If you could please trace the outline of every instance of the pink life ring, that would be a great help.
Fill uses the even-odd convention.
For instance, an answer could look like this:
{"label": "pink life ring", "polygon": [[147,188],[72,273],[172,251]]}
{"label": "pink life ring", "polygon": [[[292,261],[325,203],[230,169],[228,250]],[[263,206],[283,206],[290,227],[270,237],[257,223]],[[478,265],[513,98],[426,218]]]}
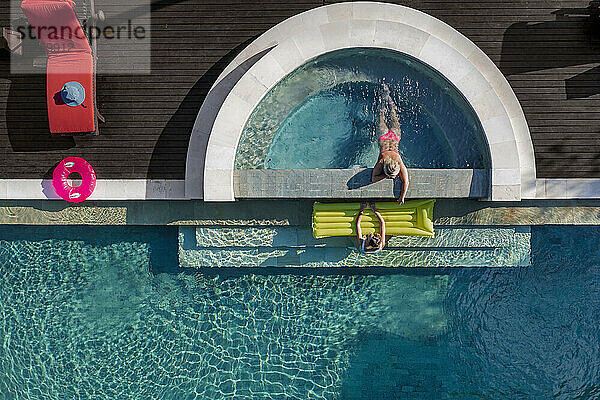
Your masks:
{"label": "pink life ring", "polygon": [[[76,203],[84,202],[94,191],[96,184],[96,175],[92,166],[85,160],[79,157],[69,157],[62,160],[54,170],[53,175],[53,185],[56,193],[63,199],[69,202]],[[67,180],[68,176],[73,173],[79,173],[82,178],[82,184],[78,187],[70,186]]]}

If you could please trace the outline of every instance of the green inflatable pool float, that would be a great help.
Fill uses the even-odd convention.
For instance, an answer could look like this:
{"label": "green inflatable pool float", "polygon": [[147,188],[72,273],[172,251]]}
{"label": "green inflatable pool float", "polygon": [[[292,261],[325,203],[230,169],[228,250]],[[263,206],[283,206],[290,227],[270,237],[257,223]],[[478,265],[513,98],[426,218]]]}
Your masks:
{"label": "green inflatable pool float", "polygon": [[[386,235],[424,236],[429,237],[434,237],[433,214],[434,200],[410,200],[401,205],[394,202],[379,202],[375,205],[386,223]],[[313,208],[312,224],[314,238],[321,238],[335,236],[356,236],[356,220],[360,207],[360,203],[325,203],[315,202]],[[363,234],[379,232],[379,223],[377,218],[368,206],[364,212],[361,224]]]}

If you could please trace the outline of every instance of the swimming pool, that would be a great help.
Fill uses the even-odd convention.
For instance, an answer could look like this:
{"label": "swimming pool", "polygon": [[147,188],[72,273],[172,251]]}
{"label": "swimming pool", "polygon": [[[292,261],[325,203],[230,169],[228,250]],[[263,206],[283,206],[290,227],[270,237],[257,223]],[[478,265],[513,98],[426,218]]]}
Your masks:
{"label": "swimming pool", "polygon": [[377,141],[379,134],[377,129],[379,109],[382,103],[381,90],[384,82],[390,87],[392,96],[399,109],[402,137],[399,147],[407,166],[414,168],[489,168],[489,157],[482,127],[475,113],[460,92],[438,72],[420,61],[404,54],[390,50],[367,48],[354,48],[335,51],[318,57],[294,71],[274,87],[255,109],[245,127],[237,149],[236,169],[266,169],[344,168],[374,164],[379,152]]}
{"label": "swimming pool", "polygon": [[385,398],[418,399],[499,399],[514,398],[597,399],[600,395],[600,327],[600,227],[531,227],[532,266],[522,268],[390,269],[371,274],[370,270],[302,273],[275,267],[257,274],[251,269],[181,269],[177,264],[177,230],[173,228],[75,227],[4,227],[0,227],[0,338],[0,397],[10,399],[84,398],[97,399],[381,399]]}

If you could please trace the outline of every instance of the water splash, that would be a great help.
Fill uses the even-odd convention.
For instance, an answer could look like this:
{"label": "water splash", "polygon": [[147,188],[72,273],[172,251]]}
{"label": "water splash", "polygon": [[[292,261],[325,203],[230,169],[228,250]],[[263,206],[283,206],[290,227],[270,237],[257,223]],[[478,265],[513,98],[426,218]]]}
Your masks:
{"label": "water splash", "polygon": [[378,116],[382,103],[382,84],[386,83],[399,110],[402,130],[400,148],[407,166],[418,168],[485,168],[490,164],[482,128],[473,111],[461,94],[446,80],[426,65],[400,53],[378,49],[344,49],[321,56],[294,71],[272,89],[255,109],[245,128],[237,150],[236,165],[237,169],[338,168],[374,164],[377,158]]}

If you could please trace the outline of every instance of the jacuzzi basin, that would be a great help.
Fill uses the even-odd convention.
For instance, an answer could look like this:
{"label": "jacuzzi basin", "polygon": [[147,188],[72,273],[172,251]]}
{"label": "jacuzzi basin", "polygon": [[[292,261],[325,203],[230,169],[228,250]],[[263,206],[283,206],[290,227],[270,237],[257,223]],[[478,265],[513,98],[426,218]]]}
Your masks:
{"label": "jacuzzi basin", "polygon": [[365,48],[351,48],[332,52],[318,57],[294,71],[280,82],[266,95],[253,112],[244,129],[237,151],[236,169],[264,169],[345,168],[374,165],[378,155],[378,115],[382,102],[383,82],[391,88],[391,95],[399,110],[402,138],[398,147],[408,168],[454,168],[477,169],[489,168],[489,156],[482,127],[475,113],[464,97],[450,82],[429,66],[407,55],[390,50]]}

